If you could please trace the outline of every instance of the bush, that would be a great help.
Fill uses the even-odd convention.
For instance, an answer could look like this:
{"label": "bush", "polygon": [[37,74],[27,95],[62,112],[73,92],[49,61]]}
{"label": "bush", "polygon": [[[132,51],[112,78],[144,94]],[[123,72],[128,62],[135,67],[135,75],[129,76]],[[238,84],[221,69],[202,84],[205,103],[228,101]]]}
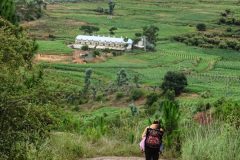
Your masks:
{"label": "bush", "polygon": [[166,73],[164,77],[163,83],[162,83],[161,87],[163,90],[165,94],[167,90],[174,90],[176,95],[177,95],[181,94],[184,89],[187,85],[187,80],[186,76],[183,73],[173,72],[170,71]]}
{"label": "bush", "polygon": [[159,105],[161,105],[162,117],[163,125],[165,130],[165,134],[167,135],[165,138],[165,146],[169,149],[173,149],[178,152],[180,151],[180,146],[179,137],[180,135],[178,131],[179,124],[180,118],[180,113],[179,106],[176,102],[167,100],[165,100]]}
{"label": "bush", "polygon": [[120,92],[117,92],[116,97],[117,101],[118,100],[124,97],[124,93]]}
{"label": "bush", "polygon": [[219,45],[219,48],[223,49],[227,49],[228,47],[228,46],[225,41],[221,41]]}
{"label": "bush", "polygon": [[134,89],[131,93],[131,99],[133,100],[137,100],[144,96],[144,92],[142,90],[138,89]]}
{"label": "bush", "polygon": [[240,106],[238,102],[236,102],[228,100],[222,100],[215,103],[216,113],[215,111],[217,118],[219,118],[221,120],[228,122],[228,123],[237,127],[240,127]]}
{"label": "bush", "polygon": [[80,48],[84,51],[90,50],[89,49],[88,45],[85,45]]}
{"label": "bush", "polygon": [[226,32],[232,32],[232,28],[228,27],[226,30]]}
{"label": "bush", "polygon": [[158,100],[160,96],[156,93],[149,93],[151,94],[147,95],[147,99],[145,105],[150,106],[152,106],[154,102],[158,102],[156,101]]}
{"label": "bush", "polygon": [[93,54],[93,57],[100,56],[100,52],[98,50],[94,50],[92,54]]}
{"label": "bush", "polygon": [[203,23],[200,23],[199,25],[198,23],[196,27],[198,31],[206,31],[206,25]]}

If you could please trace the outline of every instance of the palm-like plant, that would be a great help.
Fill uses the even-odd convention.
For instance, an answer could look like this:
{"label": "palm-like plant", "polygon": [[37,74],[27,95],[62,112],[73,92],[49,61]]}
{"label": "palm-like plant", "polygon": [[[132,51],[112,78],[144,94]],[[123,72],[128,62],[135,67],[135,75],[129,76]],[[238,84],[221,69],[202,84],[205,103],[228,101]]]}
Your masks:
{"label": "palm-like plant", "polygon": [[179,136],[178,128],[179,124],[180,117],[179,106],[176,102],[167,100],[163,102],[162,103],[162,107],[161,105],[162,111],[162,117],[163,125],[165,130],[166,140],[166,146],[170,148],[177,140]]}

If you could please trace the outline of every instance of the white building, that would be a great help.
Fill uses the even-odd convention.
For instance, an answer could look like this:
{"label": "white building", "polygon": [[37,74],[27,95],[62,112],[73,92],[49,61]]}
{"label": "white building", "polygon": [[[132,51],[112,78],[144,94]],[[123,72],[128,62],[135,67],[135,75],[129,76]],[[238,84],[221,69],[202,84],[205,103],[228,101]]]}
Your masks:
{"label": "white building", "polygon": [[75,40],[75,45],[74,43],[73,48],[77,48],[79,49],[83,46],[87,45],[89,48],[104,49],[122,50],[130,50],[132,49],[133,41],[130,39],[127,40],[127,42],[123,40],[125,39],[121,37],[121,38],[112,37],[96,36],[78,35]]}

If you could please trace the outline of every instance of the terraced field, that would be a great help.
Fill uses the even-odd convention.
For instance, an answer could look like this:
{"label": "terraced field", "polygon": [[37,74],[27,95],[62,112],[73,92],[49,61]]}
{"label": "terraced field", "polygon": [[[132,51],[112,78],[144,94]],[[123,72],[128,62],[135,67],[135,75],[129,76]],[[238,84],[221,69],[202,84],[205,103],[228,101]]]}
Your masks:
{"label": "terraced field", "polygon": [[[146,52],[135,50],[128,52],[121,56],[109,58],[107,61],[99,63],[80,64],[44,63],[46,73],[47,81],[54,86],[59,86],[64,90],[68,90],[80,88],[83,83],[84,73],[86,68],[93,68],[94,82],[96,83],[100,80],[105,83],[109,83],[115,80],[117,72],[122,68],[125,68],[131,79],[135,75],[139,75],[142,86],[159,86],[166,71],[182,71],[187,74],[189,86],[187,90],[200,94],[207,91],[212,93],[208,100],[211,100],[227,96],[238,99],[240,92],[240,52],[223,49],[210,49],[186,46],[185,44],[178,43],[172,40],[173,36],[187,33],[196,32],[195,25],[199,23],[205,23],[210,31],[214,30],[218,31],[225,30],[228,26],[219,26],[217,22],[220,13],[226,9],[231,9],[236,15],[240,16],[239,4],[237,0],[221,1],[214,1],[210,0],[204,1],[190,0],[172,1],[162,0],[135,1],[133,0],[116,1],[115,15],[110,20],[107,15],[100,14],[94,11],[97,7],[108,8],[107,3],[103,1],[96,2],[66,3],[48,5],[47,16],[39,20],[25,25],[31,25],[30,30],[31,34],[37,38],[39,45],[39,52],[49,54],[71,54],[72,50],[67,48],[67,44],[73,43],[76,35],[80,34],[79,27],[86,24],[96,25],[100,28],[99,35],[108,35],[108,29],[114,26],[118,28],[115,36],[123,36],[133,38],[136,32],[141,32],[143,26],[153,24],[159,27],[159,40],[156,52]],[[48,38],[50,34],[55,36],[53,42]]]}

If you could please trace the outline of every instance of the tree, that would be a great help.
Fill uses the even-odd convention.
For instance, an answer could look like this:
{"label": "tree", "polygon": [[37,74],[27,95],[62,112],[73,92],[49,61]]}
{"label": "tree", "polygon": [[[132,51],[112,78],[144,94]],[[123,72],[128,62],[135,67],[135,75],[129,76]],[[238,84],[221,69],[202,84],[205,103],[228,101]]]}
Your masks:
{"label": "tree", "polygon": [[137,88],[141,87],[139,86],[139,82],[140,80],[139,75],[134,75],[133,80],[134,83],[136,87]]}
{"label": "tree", "polygon": [[16,13],[16,5],[14,0],[1,0],[0,3],[0,16],[14,24],[17,22]]}
{"label": "tree", "polygon": [[92,26],[87,26],[89,25],[85,26],[81,26],[80,29],[80,30],[84,32],[85,35],[86,33],[90,35],[92,35],[93,32],[98,32],[100,29],[98,27]]}
{"label": "tree", "polygon": [[147,44],[147,48],[150,50],[154,50],[157,42],[158,40],[158,34],[159,28],[153,25],[149,25],[151,26],[145,26],[143,29],[143,36],[145,36],[148,43]]}
{"label": "tree", "polygon": [[117,86],[122,86],[128,84],[128,77],[126,72],[125,69],[121,69],[117,74],[117,81],[116,79],[117,83]]}
{"label": "tree", "polygon": [[19,159],[26,160],[30,148],[36,149],[37,151],[46,138],[53,122],[52,118],[45,107],[40,106],[36,103],[34,103],[36,99],[28,98],[38,91],[38,87],[41,83],[42,75],[42,71],[36,74],[31,66],[33,54],[36,50],[35,42],[29,39],[29,38],[22,28],[14,26],[9,22],[0,18],[0,69],[0,131],[0,159]]}
{"label": "tree", "polygon": [[204,23],[199,23],[199,25],[198,23],[196,27],[198,31],[206,31],[206,25]]}
{"label": "tree", "polygon": [[168,90],[174,90],[176,95],[182,94],[181,93],[187,85],[187,80],[186,76],[182,73],[176,72],[172,72],[170,71],[166,73],[164,77],[163,84],[162,82],[161,87],[163,90],[165,94]]}
{"label": "tree", "polygon": [[119,28],[113,27],[112,26],[109,30],[110,35],[114,35],[115,34],[114,30],[115,31]]}
{"label": "tree", "polygon": [[32,59],[34,55],[37,50],[38,46],[35,41],[31,40],[30,41],[28,36],[23,32],[23,28],[21,27],[17,27],[2,19],[0,19],[0,54],[1,60],[0,58],[0,63],[7,65],[11,68],[17,68],[21,66],[26,66],[29,68],[33,67],[32,66]]}
{"label": "tree", "polygon": [[90,87],[91,83],[92,70],[93,69],[89,68],[87,70],[86,68],[85,75],[84,86],[83,90],[83,94],[86,95],[87,95],[88,92]]}
{"label": "tree", "polygon": [[109,6],[109,14],[112,15],[113,15],[114,10],[115,6],[115,2],[114,2],[111,0],[110,0],[108,4]]}

